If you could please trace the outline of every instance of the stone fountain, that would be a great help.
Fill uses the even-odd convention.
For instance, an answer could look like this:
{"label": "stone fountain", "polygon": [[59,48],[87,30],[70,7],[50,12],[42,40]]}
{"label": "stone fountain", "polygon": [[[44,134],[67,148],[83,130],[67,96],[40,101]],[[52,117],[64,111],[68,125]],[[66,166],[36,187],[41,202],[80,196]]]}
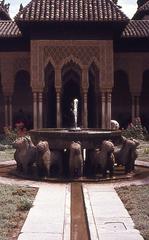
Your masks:
{"label": "stone fountain", "polygon": [[87,128],[85,129],[83,128],[78,130],[73,129],[59,128],[45,128],[41,129],[34,129],[30,131],[30,135],[34,144],[38,144],[39,140],[47,140],[51,149],[61,150],[69,148],[71,142],[74,141],[79,141],[81,144],[83,149],[93,149],[98,148],[101,144],[103,140],[109,140],[109,139],[114,143],[118,143],[116,142],[121,141],[121,131],[117,130],[118,131],[107,130],[91,129]]}
{"label": "stone fountain", "polygon": [[104,130],[89,128],[80,128],[78,125],[78,100],[79,99],[75,98],[72,103],[72,107],[71,111],[73,112],[74,120],[74,127],[70,128],[50,128],[34,129],[30,131],[30,135],[34,144],[37,144],[39,140],[44,140],[48,141],[50,148],[53,149],[59,150],[68,149],[72,141],[78,141],[80,142],[83,149],[94,149],[100,146],[102,141],[111,139],[110,140],[115,143],[121,139],[121,131],[119,130],[115,131],[109,130]]}
{"label": "stone fountain", "polygon": [[110,140],[115,144],[121,141],[121,131],[119,130],[102,130],[98,129],[82,128],[78,127],[78,99],[74,99],[73,102],[71,111],[72,111],[74,118],[74,127],[70,128],[50,128],[34,129],[30,131],[30,135],[32,140],[35,145],[37,145],[40,140],[43,141],[47,141],[49,144],[49,148],[54,152],[58,152],[62,155],[64,160],[63,162],[65,175],[69,176],[69,170],[70,160],[68,159],[70,155],[70,147],[72,142],[79,142],[81,145],[81,147],[83,155],[83,165],[86,173],[88,173],[87,169],[89,168],[90,169],[88,156],[96,149],[99,148],[104,140]]}
{"label": "stone fountain", "polygon": [[[91,178],[96,180],[101,174],[104,179],[108,173],[109,177],[113,177],[114,169],[115,165],[119,167],[120,166],[124,167],[125,174],[130,173],[134,171],[134,164],[137,157],[137,147],[140,143],[134,139],[127,139],[121,136],[121,130],[106,130],[83,128],[78,127],[78,99],[74,99],[72,107],[72,111],[74,115],[74,127],[70,128],[50,128],[34,129],[30,131],[30,137],[26,136],[22,138],[18,138],[14,143],[16,151],[14,156],[17,164],[17,169],[19,173],[23,171],[23,174],[27,175],[30,171],[32,175],[32,167],[35,167],[35,174],[38,177],[52,177],[56,178],[73,180],[74,178],[78,178],[82,181],[87,180]],[[120,149],[116,149],[115,145],[120,143],[122,144]]]}

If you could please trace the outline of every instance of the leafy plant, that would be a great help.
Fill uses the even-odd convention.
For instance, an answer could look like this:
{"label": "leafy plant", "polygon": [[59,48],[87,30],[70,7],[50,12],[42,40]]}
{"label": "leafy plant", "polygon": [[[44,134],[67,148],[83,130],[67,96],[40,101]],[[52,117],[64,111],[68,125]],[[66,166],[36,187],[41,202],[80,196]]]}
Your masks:
{"label": "leafy plant", "polygon": [[17,210],[22,211],[28,211],[32,206],[32,201],[24,197],[23,196],[20,200],[19,204],[18,202]]}
{"label": "leafy plant", "polygon": [[137,139],[144,140],[148,134],[147,129],[143,126],[142,125],[141,120],[138,116],[138,118],[135,118],[133,122],[128,125],[127,129],[123,130],[122,131],[123,136],[127,137],[128,138],[132,138],[130,137]]}
{"label": "leafy plant", "polygon": [[144,154],[149,154],[149,148],[145,148],[144,150]]}
{"label": "leafy plant", "polygon": [[[16,138],[21,137],[23,137],[27,135],[26,129],[24,127],[23,128],[21,124],[19,124],[21,125],[17,124],[15,129],[13,129],[10,127],[4,127],[4,134],[0,134],[0,145],[2,145],[1,148],[1,150],[3,150],[7,149],[7,148],[11,148],[12,144],[16,139]],[[4,147],[3,146],[6,146],[5,147],[5,149],[4,149]]]}

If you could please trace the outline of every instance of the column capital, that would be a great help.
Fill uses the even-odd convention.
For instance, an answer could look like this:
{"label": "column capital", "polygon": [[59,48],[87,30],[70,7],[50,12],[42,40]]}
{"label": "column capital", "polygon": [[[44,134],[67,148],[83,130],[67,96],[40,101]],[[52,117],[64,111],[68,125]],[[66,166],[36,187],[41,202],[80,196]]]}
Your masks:
{"label": "column capital", "polygon": [[32,87],[32,93],[43,93],[43,87],[35,86],[37,87]]}
{"label": "column capital", "polygon": [[55,71],[61,71],[61,65],[55,65]]}
{"label": "column capital", "polygon": [[88,65],[83,65],[82,67],[82,71],[87,71],[87,73],[89,68]]}
{"label": "column capital", "polygon": [[104,93],[112,93],[112,88],[101,88],[101,91],[99,92]]}
{"label": "column capital", "polygon": [[88,92],[88,87],[86,87],[82,88],[82,90],[83,94],[87,94]]}
{"label": "column capital", "polygon": [[57,94],[59,93],[60,95],[61,91],[61,87],[59,86],[60,87],[56,87],[55,90]]}
{"label": "column capital", "polygon": [[39,92],[39,102],[42,102],[43,100],[43,93],[41,92]]}

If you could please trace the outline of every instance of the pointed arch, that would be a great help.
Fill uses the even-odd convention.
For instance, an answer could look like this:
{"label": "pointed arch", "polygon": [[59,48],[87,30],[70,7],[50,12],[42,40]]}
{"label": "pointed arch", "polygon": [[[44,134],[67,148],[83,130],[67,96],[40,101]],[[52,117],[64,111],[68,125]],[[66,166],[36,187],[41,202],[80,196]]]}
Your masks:
{"label": "pointed arch", "polygon": [[78,100],[78,121],[79,127],[82,123],[82,119],[81,112],[82,105],[81,88],[81,77],[82,73],[80,63],[69,57],[63,61],[62,70],[62,126],[65,127],[73,127],[74,125],[73,120],[73,115],[71,110],[73,101],[76,97]]}
{"label": "pointed arch", "polygon": [[99,69],[97,65],[97,62],[93,60],[93,61],[90,62],[88,76],[89,76],[89,80],[88,97],[88,127],[90,128],[94,128],[101,127],[101,120],[99,114],[101,106],[101,104],[99,92]]}
{"label": "pointed arch", "polygon": [[81,69],[82,71],[83,65],[79,58],[76,57],[72,55],[69,56],[63,59],[60,63],[61,68],[61,70],[64,66],[65,65],[71,62],[79,66]]}
{"label": "pointed arch", "polygon": [[32,122],[33,117],[32,100],[32,90],[30,84],[30,73],[24,70],[21,70],[16,73],[14,87],[14,92],[12,97],[13,113],[13,124],[14,126],[17,121],[21,121],[24,122],[25,126],[27,129],[31,129],[33,127]]}
{"label": "pointed arch", "polygon": [[55,68],[51,61],[49,61],[46,66],[44,70],[44,82],[45,80],[44,89],[44,93],[43,106],[43,110],[45,114],[43,116],[43,126],[46,127],[53,128],[51,127],[56,127],[56,99],[55,82]]}
{"label": "pointed arch", "polygon": [[2,116],[6,115],[4,113],[4,98],[2,85],[1,76],[1,72],[0,75],[0,120],[1,118],[0,123],[0,133],[3,129],[4,125],[4,117]]}
{"label": "pointed arch", "polygon": [[112,92],[112,119],[113,119],[117,120],[120,124],[121,128],[126,128],[131,121],[131,97],[129,85],[129,80],[127,72],[120,69],[120,70],[115,71],[114,76],[114,86]]}
{"label": "pointed arch", "polygon": [[99,68],[100,64],[96,57],[92,57],[89,61],[88,63],[88,67],[90,67],[93,63],[95,65],[99,72]]}
{"label": "pointed arch", "polygon": [[52,57],[49,55],[45,61],[44,63],[44,67],[45,69],[50,62],[51,64],[55,69],[56,65]]}
{"label": "pointed arch", "polygon": [[148,104],[147,104],[149,101],[149,69],[146,69],[143,73],[142,87],[141,91],[140,102],[140,114],[142,123],[148,130],[149,132],[149,111]]}

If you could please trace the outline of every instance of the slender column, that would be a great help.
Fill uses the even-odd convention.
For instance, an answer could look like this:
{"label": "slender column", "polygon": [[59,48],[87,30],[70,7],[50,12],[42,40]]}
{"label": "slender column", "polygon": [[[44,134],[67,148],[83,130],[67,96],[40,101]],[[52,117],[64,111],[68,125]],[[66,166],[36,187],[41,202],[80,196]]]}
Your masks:
{"label": "slender column", "polygon": [[102,129],[105,129],[106,127],[106,99],[105,92],[102,92],[101,95],[102,110]]}
{"label": "slender column", "polygon": [[56,90],[56,99],[57,113],[57,128],[60,128],[61,126],[61,109],[60,105],[61,107],[60,102],[60,89],[58,90]]}
{"label": "slender column", "polygon": [[132,121],[137,117],[141,116],[140,115],[140,99],[138,95],[136,96],[137,95],[132,95]]}
{"label": "slender column", "polygon": [[139,117],[140,115],[140,97],[138,96],[136,96],[136,117]]}
{"label": "slender column", "polygon": [[87,90],[83,92],[83,93],[84,102],[83,100],[84,105],[84,109],[83,122],[83,127],[86,128],[88,127],[88,117],[87,104]]}
{"label": "slender column", "polygon": [[111,92],[107,92],[106,96],[107,100],[106,99],[107,105],[107,117],[106,122],[106,126],[109,130],[111,127]]}
{"label": "slender column", "polygon": [[4,106],[5,112],[5,126],[8,126],[9,125],[8,120],[8,96],[5,96],[4,98],[5,104],[5,108]]}
{"label": "slender column", "polygon": [[135,118],[135,96],[132,96],[132,122]]}
{"label": "slender column", "polygon": [[96,123],[95,121],[96,125],[96,128],[100,127],[99,126],[99,98],[97,90],[95,93],[95,101],[96,115]]}
{"label": "slender column", "polygon": [[33,95],[33,120],[34,126],[33,126],[35,129],[38,128],[38,117],[37,108],[38,104],[37,101],[37,92],[34,92]]}
{"label": "slender column", "polygon": [[60,104],[61,98],[61,89],[62,85],[61,78],[61,68],[58,64],[55,69],[55,81],[56,97],[56,115],[57,113],[56,120],[57,128],[60,128],[61,126],[61,102]]}
{"label": "slender column", "polygon": [[39,122],[39,128],[42,128],[43,126],[43,96],[41,92],[38,94],[39,108],[38,114]]}
{"label": "slender column", "polygon": [[9,104],[8,112],[9,110],[8,114],[9,122],[9,126],[12,127],[12,96],[9,96],[8,99],[8,106]]}
{"label": "slender column", "polygon": [[82,103],[83,103],[82,119],[83,127],[86,128],[88,127],[88,113],[87,100],[87,96],[89,84],[88,73],[88,66],[84,65],[82,71],[82,87],[83,95],[83,99]]}

